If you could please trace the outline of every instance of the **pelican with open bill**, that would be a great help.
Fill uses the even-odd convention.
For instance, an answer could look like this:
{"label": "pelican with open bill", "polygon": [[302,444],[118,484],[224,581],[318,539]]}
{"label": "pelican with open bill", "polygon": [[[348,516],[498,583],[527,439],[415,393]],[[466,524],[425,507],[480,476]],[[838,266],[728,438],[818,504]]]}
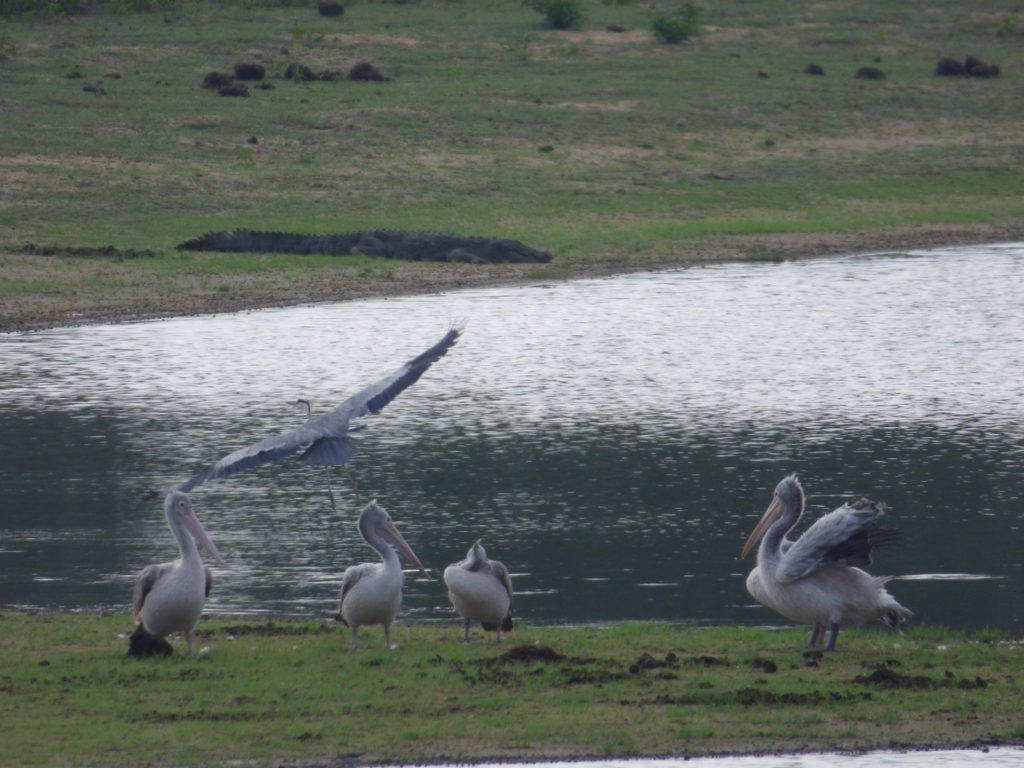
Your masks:
{"label": "pelican with open bill", "polygon": [[869,565],[871,548],[899,536],[899,531],[879,531],[874,528],[883,506],[865,499],[846,504],[819,519],[794,543],[785,536],[798,522],[804,511],[805,499],[802,487],[796,475],[791,473],[777,485],[771,503],[743,546],[741,557],[745,557],[760,539],[756,565],[746,580],[747,591],[758,601],[789,619],[813,626],[810,644],[813,648],[820,643],[827,628],[831,632],[825,650],[833,652],[840,627],[880,621],[898,632],[900,623],[912,613],[894,599],[884,587],[889,577],[874,577],[857,567]]}

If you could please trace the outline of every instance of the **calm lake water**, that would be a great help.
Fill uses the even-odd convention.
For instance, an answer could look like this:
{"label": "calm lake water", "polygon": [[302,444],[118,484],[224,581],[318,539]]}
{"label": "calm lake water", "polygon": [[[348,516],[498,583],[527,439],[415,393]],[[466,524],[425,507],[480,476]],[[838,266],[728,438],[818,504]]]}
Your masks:
{"label": "calm lake water", "polygon": [[[332,472],[340,513],[331,512],[323,472],[290,460],[204,485],[192,492],[194,506],[223,554],[209,611],[327,617],[335,611],[340,574],[347,565],[374,557],[353,527],[359,505],[375,495],[390,511],[412,547],[437,576],[477,538],[513,571],[518,616],[539,623],[651,618],[706,623],[785,624],[746,595],[739,550],[783,474],[799,472],[808,493],[809,519],[861,495],[887,503],[889,525],[906,530],[903,541],[878,552],[872,572],[897,576],[889,588],[921,621],[963,627],[1024,628],[1024,244],[791,262],[726,265],[609,278],[0,336],[0,605],[127,609],[134,572],[177,553],[158,501],[145,491],[178,483],[233,449],[299,424],[305,415],[289,401],[306,396],[320,413],[431,345],[454,323],[466,327],[458,346],[378,416],[367,418],[363,451],[350,465],[359,498],[342,470]],[[452,619],[443,585],[408,575],[404,611],[408,619]]]}

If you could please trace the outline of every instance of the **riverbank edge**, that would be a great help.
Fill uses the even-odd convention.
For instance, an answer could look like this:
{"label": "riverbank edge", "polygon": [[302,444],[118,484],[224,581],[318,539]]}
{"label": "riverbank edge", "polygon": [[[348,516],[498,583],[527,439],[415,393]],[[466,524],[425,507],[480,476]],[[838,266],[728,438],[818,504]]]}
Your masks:
{"label": "riverbank edge", "polygon": [[[201,649],[197,657],[189,658],[180,652],[181,638],[171,637],[176,652],[171,658],[128,662],[126,667],[109,668],[110,662],[122,660],[132,619],[128,613],[113,609],[32,608],[0,605],[0,620],[19,615],[25,628],[33,630],[21,638],[12,637],[9,622],[0,622],[0,657],[12,655],[24,663],[22,673],[10,669],[5,690],[14,704],[22,678],[31,674],[30,685],[37,686],[36,674],[50,674],[61,681],[61,706],[68,706],[69,684],[74,678],[89,679],[89,669],[110,669],[103,675],[124,678],[111,683],[119,700],[140,681],[192,688],[192,681],[208,678],[226,681],[245,676],[245,669],[257,655],[262,655],[265,674],[269,656],[278,660],[270,664],[297,669],[310,664],[328,677],[326,665],[346,679],[350,695],[352,686],[379,690],[380,677],[442,663],[442,656],[457,666],[489,668],[508,653],[527,647],[553,647],[565,653],[564,665],[585,665],[587,660],[575,654],[597,653],[593,661],[627,663],[638,654],[654,653],[653,663],[668,644],[703,636],[703,641],[683,650],[676,647],[680,654],[696,654],[691,661],[682,657],[674,668],[683,677],[697,674],[701,680],[743,671],[754,657],[755,674],[763,678],[754,685],[768,691],[787,688],[812,667],[817,678],[819,662],[803,653],[804,627],[752,627],[737,625],[702,626],[665,620],[604,622],[577,626],[520,623],[512,640],[499,645],[487,641],[477,628],[469,646],[457,641],[461,624],[457,620],[422,622],[406,619],[398,623],[400,652],[390,652],[376,646],[377,636],[357,655],[348,651],[347,636],[326,619],[291,616],[262,616],[223,614],[204,615],[197,632]],[[397,760],[369,752],[340,754],[332,758],[303,757],[245,760],[246,765],[309,765],[354,768],[358,766],[419,766],[539,763],[650,759],[687,759],[703,757],[747,757],[806,754],[862,754],[876,752],[929,752],[943,750],[983,750],[994,747],[1024,748],[1024,729],[959,738],[894,739],[887,735],[886,712],[894,707],[911,711],[921,703],[910,703],[893,690],[894,700],[885,695],[881,685],[870,706],[879,712],[873,737],[838,746],[831,736],[801,732],[797,742],[781,749],[698,747],[694,749],[645,751],[641,749],[566,751],[567,743],[537,747],[484,749],[474,754],[405,748]],[[942,677],[934,663],[936,649],[954,665],[958,653],[969,653],[972,670],[961,673],[991,675],[991,682],[977,685],[952,685],[945,690],[952,692],[967,688],[969,696],[999,696],[990,685],[1001,687],[993,678],[1006,675],[1007,663],[1020,652],[1022,640],[1007,632],[950,630],[946,627],[922,625],[894,644],[892,634],[879,628],[848,632],[845,647],[821,660],[822,683],[845,681],[853,671],[896,667],[903,670],[911,681],[913,673],[927,670]],[[652,684],[662,685],[657,664],[647,671],[630,668],[633,694],[650,697]],[[204,703],[218,720],[220,704],[254,704],[256,700],[229,690]],[[542,673],[536,668],[497,686],[524,685],[525,698],[531,699],[528,678]],[[755,721],[775,704],[748,702],[743,707]],[[782,709],[790,712],[820,708],[820,703],[812,699],[803,704],[792,699]],[[321,650],[296,658],[296,640],[300,636],[308,639],[304,646],[318,645]],[[154,703],[142,690],[133,711],[149,712]],[[480,680],[457,683],[465,696],[476,697]],[[424,697],[433,683],[427,680],[413,684]],[[230,759],[202,760],[195,765],[225,765]],[[725,667],[707,661],[725,652]],[[89,760],[89,765],[112,766],[124,763]],[[601,634],[612,635],[612,644],[601,647]],[[401,692],[410,682],[392,679]],[[777,670],[764,665],[773,659],[778,662]],[[281,733],[281,744],[296,737]],[[894,654],[901,654],[902,661],[885,660]],[[726,651],[719,647],[728,638],[731,647]],[[45,728],[48,718],[34,719]],[[622,692],[602,694],[616,699]],[[356,708],[381,705],[353,704]],[[741,636],[733,637],[734,630],[742,630]],[[47,670],[36,673],[36,664]],[[590,681],[599,690],[604,684]],[[694,663],[704,671],[693,672]],[[554,687],[566,690],[562,682]],[[913,696],[913,685],[906,692]]]}
{"label": "riverbank edge", "polygon": [[[866,232],[780,233],[710,236],[694,242],[680,244],[673,254],[662,257],[609,258],[598,255],[572,260],[556,257],[552,264],[543,266],[519,264],[472,266],[416,262],[402,262],[380,259],[389,268],[354,282],[350,279],[321,279],[298,280],[287,286],[277,286],[271,295],[243,281],[232,285],[231,293],[167,291],[164,276],[156,276],[150,285],[142,267],[134,271],[138,277],[134,295],[126,298],[115,284],[107,287],[97,296],[74,290],[43,295],[9,295],[0,301],[0,333],[38,331],[56,328],[149,321],[163,319],[380,298],[393,298],[466,289],[523,285],[729,263],[780,261],[1017,242],[1024,240],[1024,225],[983,224],[968,226],[903,227]],[[0,245],[0,269],[6,251]],[[204,277],[216,281],[217,273],[207,273]],[[60,257],[40,256],[35,258],[52,260]],[[60,263],[55,268],[59,281]]]}

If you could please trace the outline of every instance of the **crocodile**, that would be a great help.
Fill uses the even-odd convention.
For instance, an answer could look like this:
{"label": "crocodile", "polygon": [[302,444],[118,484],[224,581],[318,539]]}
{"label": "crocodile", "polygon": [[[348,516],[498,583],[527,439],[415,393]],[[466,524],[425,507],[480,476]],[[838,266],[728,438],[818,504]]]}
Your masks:
{"label": "crocodile", "polygon": [[176,249],[233,252],[273,252],[303,254],[361,255],[422,261],[460,262],[479,264],[506,262],[549,262],[553,258],[550,252],[534,249],[514,239],[459,235],[426,231],[384,230],[367,230],[325,235],[267,232],[240,229],[229,232],[212,232],[179,244]]}

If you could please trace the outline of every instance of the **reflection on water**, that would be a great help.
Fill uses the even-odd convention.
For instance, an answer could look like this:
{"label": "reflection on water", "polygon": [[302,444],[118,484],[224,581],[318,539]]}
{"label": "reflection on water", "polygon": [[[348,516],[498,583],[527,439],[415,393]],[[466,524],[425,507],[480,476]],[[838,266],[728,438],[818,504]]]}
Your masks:
{"label": "reflection on water", "polygon": [[651,759],[582,761],[557,761],[538,763],[478,763],[475,768],[685,768],[775,768],[913,768],[934,768],[938,766],[964,766],[970,768],[1016,768],[1024,758],[1024,748],[985,748],[977,750],[945,750],[902,752],[880,751],[857,754],[812,753],[793,755]]}
{"label": "reflection on water", "polygon": [[[371,555],[352,525],[359,503],[377,495],[426,565],[438,573],[477,537],[514,571],[518,615],[529,620],[574,622],[634,618],[775,623],[778,619],[746,596],[740,547],[782,474],[800,472],[812,517],[862,494],[883,501],[906,539],[878,555],[873,571],[901,576],[890,590],[923,621],[1018,630],[1024,625],[1024,554],[1019,544],[1024,501],[1023,245],[777,264],[730,265],[566,283],[0,336],[0,604],[125,607],[134,571],[175,553],[159,502],[143,492],[179,482],[231,450],[300,423],[304,413],[288,403],[301,395],[320,413],[437,340],[454,320],[467,326],[459,345],[379,416],[367,419],[364,448],[347,473],[333,470],[342,514],[332,514],[322,471],[289,461],[205,485],[193,492],[194,505],[228,562],[217,570],[211,611],[332,614],[342,570]],[[408,575],[405,613],[430,620],[451,617],[442,585]]]}

